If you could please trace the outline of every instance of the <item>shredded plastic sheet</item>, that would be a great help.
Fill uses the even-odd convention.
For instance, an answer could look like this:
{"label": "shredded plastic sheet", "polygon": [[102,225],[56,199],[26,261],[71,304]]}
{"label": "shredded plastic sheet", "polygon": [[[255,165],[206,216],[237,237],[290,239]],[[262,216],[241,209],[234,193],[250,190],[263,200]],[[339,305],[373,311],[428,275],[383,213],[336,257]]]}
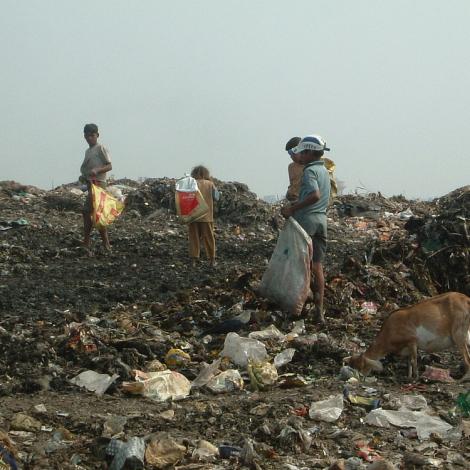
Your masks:
{"label": "shredded plastic sheet", "polygon": [[392,410],[386,410],[379,408],[370,412],[365,419],[366,423],[372,425],[380,427],[390,427],[390,424],[403,428],[416,428],[419,440],[429,439],[431,433],[436,433],[443,436],[452,428],[452,426],[436,416],[432,416],[422,411],[414,411],[403,409],[398,411]]}
{"label": "shredded plastic sheet", "polygon": [[297,315],[301,312],[310,290],[311,268],[311,260],[313,251],[311,239],[294,218],[290,217],[279,237],[267,269],[263,276],[259,290],[263,296],[279,305],[292,314]]}

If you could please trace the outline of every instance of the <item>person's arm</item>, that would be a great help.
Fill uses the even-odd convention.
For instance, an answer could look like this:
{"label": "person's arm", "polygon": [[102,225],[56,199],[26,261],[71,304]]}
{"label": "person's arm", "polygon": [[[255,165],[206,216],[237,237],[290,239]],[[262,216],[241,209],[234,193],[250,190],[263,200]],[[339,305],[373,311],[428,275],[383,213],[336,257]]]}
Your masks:
{"label": "person's arm", "polygon": [[282,208],[281,212],[284,217],[288,218],[294,214],[297,211],[315,203],[320,200],[321,195],[319,189],[310,193],[309,193],[305,199],[290,206],[285,206],[287,207]]}
{"label": "person's arm", "polygon": [[97,167],[91,170],[90,172],[90,176],[96,176],[100,174],[108,172],[112,170],[112,165],[110,161],[109,163],[100,167]]}
{"label": "person's arm", "polygon": [[281,210],[281,214],[286,218],[288,218],[298,211],[317,202],[320,199],[321,195],[317,179],[317,175],[313,172],[304,170],[302,181],[302,185],[303,191],[308,192],[306,197],[301,201],[295,203],[290,206],[285,207]]}
{"label": "person's arm", "polygon": [[91,170],[90,173],[91,176],[96,176],[100,174],[106,173],[112,170],[112,166],[111,159],[109,153],[109,151],[103,146],[101,146],[101,159],[103,164],[101,167],[97,167]]}
{"label": "person's arm", "polygon": [[297,199],[295,194],[293,194],[295,177],[294,173],[294,169],[292,164],[291,163],[288,167],[289,185],[286,194],[286,199],[290,201]]}

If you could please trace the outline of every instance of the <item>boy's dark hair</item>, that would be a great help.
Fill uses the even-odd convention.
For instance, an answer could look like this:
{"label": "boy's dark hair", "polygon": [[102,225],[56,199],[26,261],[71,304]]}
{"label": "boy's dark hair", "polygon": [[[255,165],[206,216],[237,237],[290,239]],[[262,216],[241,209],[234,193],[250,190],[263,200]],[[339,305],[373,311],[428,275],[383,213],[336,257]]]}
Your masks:
{"label": "boy's dark hair", "polygon": [[84,134],[86,135],[90,134],[94,134],[94,133],[98,134],[98,127],[97,125],[93,123],[89,123],[84,126]]}
{"label": "boy's dark hair", "polygon": [[288,151],[295,147],[300,143],[301,139],[300,137],[293,137],[286,143],[285,150]]}
{"label": "boy's dark hair", "polygon": [[191,172],[191,177],[195,178],[196,179],[203,179],[210,180],[210,175],[209,170],[205,167],[201,165],[197,165],[199,166],[194,167]]}

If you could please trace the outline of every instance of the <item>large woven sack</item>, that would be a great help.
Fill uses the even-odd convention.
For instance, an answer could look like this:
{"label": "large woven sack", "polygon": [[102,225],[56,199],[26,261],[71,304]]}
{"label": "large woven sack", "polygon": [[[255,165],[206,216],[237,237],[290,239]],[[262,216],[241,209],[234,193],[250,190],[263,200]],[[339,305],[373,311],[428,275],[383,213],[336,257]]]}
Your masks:
{"label": "large woven sack", "polygon": [[311,262],[313,250],[311,238],[294,218],[290,217],[280,235],[266,271],[263,276],[259,290],[261,295],[274,302],[292,314],[297,315],[301,312],[310,290],[311,268]]}

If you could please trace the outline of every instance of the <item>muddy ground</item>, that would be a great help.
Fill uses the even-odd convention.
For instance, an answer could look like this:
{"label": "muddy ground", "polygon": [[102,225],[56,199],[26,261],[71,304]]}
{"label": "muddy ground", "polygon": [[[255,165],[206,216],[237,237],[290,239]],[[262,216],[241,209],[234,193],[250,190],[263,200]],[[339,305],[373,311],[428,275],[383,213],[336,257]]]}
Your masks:
{"label": "muddy ground", "polygon": [[[153,359],[163,362],[170,347],[184,349],[192,359],[177,369],[191,381],[198,375],[203,362],[211,363],[223,347],[225,334],[202,335],[207,329],[243,310],[253,311],[251,321],[238,332],[242,337],[273,324],[283,333],[291,330],[294,319],[258,295],[256,290],[274,247],[282,222],[278,207],[261,203],[242,185],[220,183],[227,200],[222,199],[217,224],[218,265],[211,269],[203,259],[197,267],[191,267],[187,255],[186,227],[173,214],[171,180],[145,183],[123,182],[129,205],[110,230],[113,252],[105,253],[95,237],[91,254],[81,247],[81,196],[70,191],[72,186],[46,192],[8,182],[1,185],[0,202],[0,430],[8,434],[20,468],[89,469],[108,468],[103,454],[103,424],[111,415],[127,417],[120,440],[165,432],[188,449],[175,468],[260,468],[267,469],[338,468],[365,468],[368,459],[382,458],[399,468],[469,468],[468,423],[456,404],[457,397],[469,389],[469,384],[432,382],[421,379],[410,385],[406,375],[406,364],[398,358],[386,358],[384,373],[351,383],[339,375],[345,357],[368,346],[389,311],[438,293],[456,289],[469,295],[469,243],[460,230],[469,215],[469,189],[428,203],[376,195],[339,197],[330,210],[328,258],[326,262],[327,326],[320,328],[305,317],[306,331],[288,345],[297,349],[292,362],[279,370],[279,374],[296,374],[304,378],[305,386],[282,388],[283,379],[265,391],[252,391],[247,373],[239,367],[245,380],[244,390],[215,395],[202,387],[183,400],[161,403],[139,396],[130,396],[121,389],[121,382],[133,380],[131,369],[144,370]],[[305,414],[312,402],[343,393],[345,386],[354,394],[380,399],[383,408],[396,408],[396,397],[419,393],[427,399],[430,413],[450,423],[456,431],[452,437],[435,435],[421,442],[407,429],[374,427],[364,423],[368,408],[345,401],[343,413],[336,422],[315,421]],[[190,456],[199,439],[205,439],[217,447],[224,444],[242,448],[253,444],[256,456],[236,455],[200,463]],[[71,384],[68,380],[85,370],[120,375],[102,397]],[[420,372],[427,364],[449,370],[454,379],[462,376],[461,357],[453,352],[420,356]],[[68,327],[73,322],[92,325],[94,347],[87,351],[71,348]],[[20,412],[36,418],[43,428],[16,432],[12,423],[16,414]],[[265,342],[272,356],[287,346],[271,339]],[[364,309],[365,301],[373,303],[373,309]],[[360,442],[370,450],[360,453]],[[33,406],[46,405],[41,412]],[[414,216],[410,225],[409,208]]]}

